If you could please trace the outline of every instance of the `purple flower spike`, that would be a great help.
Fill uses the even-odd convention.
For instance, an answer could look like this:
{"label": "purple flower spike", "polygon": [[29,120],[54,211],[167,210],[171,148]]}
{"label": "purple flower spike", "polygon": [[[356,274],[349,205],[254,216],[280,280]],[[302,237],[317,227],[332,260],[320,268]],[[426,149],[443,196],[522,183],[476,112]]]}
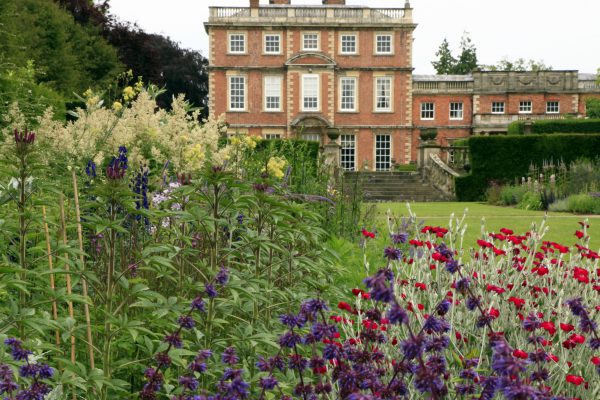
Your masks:
{"label": "purple flower spike", "polygon": [[221,359],[224,364],[233,365],[237,364],[239,362],[239,358],[236,353],[236,351],[234,347],[229,347],[224,350],[222,354]]}

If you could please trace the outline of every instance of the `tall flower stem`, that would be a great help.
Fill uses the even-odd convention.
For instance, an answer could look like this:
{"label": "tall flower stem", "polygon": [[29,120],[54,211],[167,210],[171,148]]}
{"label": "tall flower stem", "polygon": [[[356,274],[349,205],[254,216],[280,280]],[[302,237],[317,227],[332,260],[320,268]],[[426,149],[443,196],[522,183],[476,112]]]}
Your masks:
{"label": "tall flower stem", "polygon": [[85,276],[85,259],[83,245],[83,239],[80,208],[78,191],[77,178],[74,170],[72,174],[74,193],[74,197],[76,214],[78,238],[80,254],[81,271],[83,295],[85,300],[84,307],[84,311],[86,323],[86,328],[90,365],[91,370],[95,369],[95,364],[93,342],[91,327],[91,322],[89,306],[88,287],[87,279]]}
{"label": "tall flower stem", "polygon": [[[48,255],[48,264],[50,272],[50,287],[52,292],[55,293],[55,278],[53,272],[53,260],[51,246],[51,242],[47,220],[46,209],[43,205],[42,210],[44,228],[46,243],[46,248]],[[58,315],[56,298],[54,296],[52,303],[52,313],[54,321],[58,321]],[[55,337],[56,345],[60,347],[60,333],[58,329],[55,332]]]}

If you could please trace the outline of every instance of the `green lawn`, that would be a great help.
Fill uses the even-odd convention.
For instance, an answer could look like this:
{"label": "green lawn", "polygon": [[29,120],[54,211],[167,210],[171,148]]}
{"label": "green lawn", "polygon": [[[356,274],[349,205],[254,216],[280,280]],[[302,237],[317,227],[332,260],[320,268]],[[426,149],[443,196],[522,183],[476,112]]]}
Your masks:
{"label": "green lawn", "polygon": [[[449,216],[453,213],[457,216],[462,216],[465,209],[468,209],[466,219],[468,227],[465,237],[465,244],[469,246],[474,245],[477,239],[481,237],[481,223],[484,218],[486,230],[490,232],[498,232],[500,228],[506,227],[520,234],[530,229],[532,223],[540,224],[546,213],[538,211],[529,211],[506,207],[493,206],[483,203],[438,202],[440,203],[411,203],[411,208],[418,218],[424,220],[425,225],[448,226]],[[600,215],[590,215],[584,216],[565,213],[548,213],[547,221],[548,231],[544,239],[567,245],[573,245],[577,239],[574,235],[575,230],[580,229],[578,222],[589,218],[590,227],[587,233],[591,236],[590,247],[597,250],[600,246]],[[391,210],[396,215],[407,215],[407,208],[405,203],[379,203],[377,207],[377,216],[379,221],[384,222],[387,210]]]}
{"label": "green lawn", "polygon": [[[545,212],[519,210],[514,208],[493,206],[481,203],[438,202],[440,203],[411,203],[411,209],[426,225],[447,227],[451,213],[461,217],[468,208],[466,220],[467,228],[464,240],[464,250],[477,246],[476,241],[482,237],[482,220],[485,219],[485,231],[498,233],[501,228],[505,227],[511,229],[517,234],[522,234],[531,229],[532,223],[541,224],[545,216]],[[576,243],[578,239],[574,235],[575,231],[582,228],[577,222],[588,219],[589,225],[588,234],[591,238],[590,245],[591,249],[596,250],[600,249],[600,216],[584,216],[565,213],[548,213],[547,222],[548,230],[544,240],[553,241],[570,246]],[[370,265],[371,273],[384,265],[383,249],[391,243],[387,236],[386,217],[388,209],[396,216],[408,215],[406,203],[379,203],[374,205],[376,214],[366,229],[377,229],[379,234],[375,240],[370,240],[366,252],[366,257]],[[331,240],[330,245],[340,256],[340,276],[335,279],[337,287],[343,290],[348,290],[360,284],[365,276],[362,251],[357,244],[351,243],[343,239]]]}

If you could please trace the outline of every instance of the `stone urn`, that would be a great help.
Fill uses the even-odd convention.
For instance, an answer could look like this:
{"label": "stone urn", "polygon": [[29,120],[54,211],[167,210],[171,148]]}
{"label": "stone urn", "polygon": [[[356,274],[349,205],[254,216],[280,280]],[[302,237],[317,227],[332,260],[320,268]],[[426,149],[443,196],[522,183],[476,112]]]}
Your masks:
{"label": "stone urn", "polygon": [[338,128],[334,128],[332,127],[327,129],[327,134],[328,138],[332,141],[336,141],[339,137],[340,136],[340,132]]}

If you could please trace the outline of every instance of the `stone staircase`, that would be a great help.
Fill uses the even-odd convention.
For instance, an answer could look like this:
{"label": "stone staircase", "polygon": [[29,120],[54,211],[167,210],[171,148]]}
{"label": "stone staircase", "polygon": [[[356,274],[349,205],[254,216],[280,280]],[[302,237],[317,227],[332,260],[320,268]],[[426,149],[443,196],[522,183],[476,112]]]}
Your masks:
{"label": "stone staircase", "polygon": [[364,200],[368,202],[422,202],[451,201],[452,199],[437,189],[430,183],[422,180],[419,172],[346,172],[345,176],[347,184],[351,184],[358,179],[359,185],[364,196]]}

